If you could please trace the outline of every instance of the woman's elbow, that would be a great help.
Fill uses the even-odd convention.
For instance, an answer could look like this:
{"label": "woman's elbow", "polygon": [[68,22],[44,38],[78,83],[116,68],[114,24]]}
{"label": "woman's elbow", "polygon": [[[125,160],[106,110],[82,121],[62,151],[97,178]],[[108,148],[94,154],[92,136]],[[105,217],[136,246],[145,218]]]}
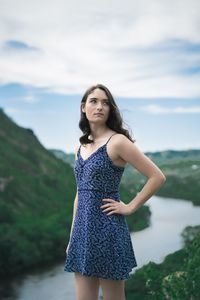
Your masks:
{"label": "woman's elbow", "polygon": [[164,184],[165,180],[166,182],[166,177],[162,172],[160,175],[159,173],[158,179],[161,185]]}

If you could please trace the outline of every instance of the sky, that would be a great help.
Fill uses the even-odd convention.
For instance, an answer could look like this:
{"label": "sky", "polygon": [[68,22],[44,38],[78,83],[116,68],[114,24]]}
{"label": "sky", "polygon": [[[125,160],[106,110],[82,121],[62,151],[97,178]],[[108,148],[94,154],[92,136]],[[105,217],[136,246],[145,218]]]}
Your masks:
{"label": "sky", "polygon": [[80,115],[80,101],[86,89],[93,84],[101,83],[107,86],[113,95],[120,109],[124,121],[127,125],[141,150],[147,151],[179,150],[200,148],[200,142],[198,128],[200,128],[200,27],[199,15],[200,2],[195,0],[173,0],[164,1],[160,0],[96,1],[86,0],[62,1],[0,0],[0,107],[18,124],[27,128],[32,128],[42,144],[47,148],[54,148],[63,150],[67,152],[73,152],[78,143],[81,132],[78,126]]}

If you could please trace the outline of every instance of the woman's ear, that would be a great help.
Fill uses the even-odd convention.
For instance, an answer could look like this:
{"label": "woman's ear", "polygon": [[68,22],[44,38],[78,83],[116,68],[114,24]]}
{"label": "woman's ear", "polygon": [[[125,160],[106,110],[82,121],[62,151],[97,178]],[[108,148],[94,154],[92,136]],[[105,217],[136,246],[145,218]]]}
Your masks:
{"label": "woman's ear", "polygon": [[81,106],[81,110],[84,114],[85,112],[85,106],[84,102]]}

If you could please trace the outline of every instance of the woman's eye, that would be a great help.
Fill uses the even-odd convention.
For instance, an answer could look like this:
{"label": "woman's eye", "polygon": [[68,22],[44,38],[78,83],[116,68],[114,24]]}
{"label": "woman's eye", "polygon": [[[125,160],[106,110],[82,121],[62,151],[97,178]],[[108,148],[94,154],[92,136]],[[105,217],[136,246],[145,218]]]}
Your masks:
{"label": "woman's eye", "polygon": [[[91,99],[90,102],[92,102],[96,103],[97,102],[96,99]],[[110,102],[106,101],[102,103],[105,105],[109,105],[109,103]]]}

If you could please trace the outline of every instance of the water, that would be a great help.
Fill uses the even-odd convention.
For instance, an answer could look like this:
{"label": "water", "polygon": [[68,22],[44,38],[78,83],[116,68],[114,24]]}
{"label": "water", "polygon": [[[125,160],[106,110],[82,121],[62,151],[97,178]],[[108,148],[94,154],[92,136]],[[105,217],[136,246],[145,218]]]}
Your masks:
{"label": "water", "polygon": [[[180,234],[183,229],[188,225],[200,225],[200,207],[193,206],[192,202],[168,198],[154,196],[145,203],[149,205],[152,212],[151,219],[151,226],[139,232],[131,233],[131,238],[137,261],[138,266],[132,270],[132,274],[139,268],[150,261],[161,263],[166,255],[182,248],[182,240]],[[22,280],[13,282],[12,285],[14,286],[15,296],[6,299],[13,300],[75,300],[75,286],[74,273],[63,272],[64,262],[52,268],[44,270],[37,273],[26,275]],[[99,295],[99,299],[102,299],[102,291],[100,287]]]}
{"label": "water", "polygon": [[200,206],[194,206],[191,202],[183,200],[179,200],[170,198],[163,198],[154,196],[146,203],[148,203],[152,212],[151,223],[150,227],[147,228],[142,231],[133,233],[131,234],[132,242],[135,252],[138,264],[138,266],[134,269],[132,273],[138,268],[151,261],[158,263],[162,262],[164,260],[165,256],[183,247],[182,239],[180,234],[185,227],[189,225],[194,226],[200,224]]}

